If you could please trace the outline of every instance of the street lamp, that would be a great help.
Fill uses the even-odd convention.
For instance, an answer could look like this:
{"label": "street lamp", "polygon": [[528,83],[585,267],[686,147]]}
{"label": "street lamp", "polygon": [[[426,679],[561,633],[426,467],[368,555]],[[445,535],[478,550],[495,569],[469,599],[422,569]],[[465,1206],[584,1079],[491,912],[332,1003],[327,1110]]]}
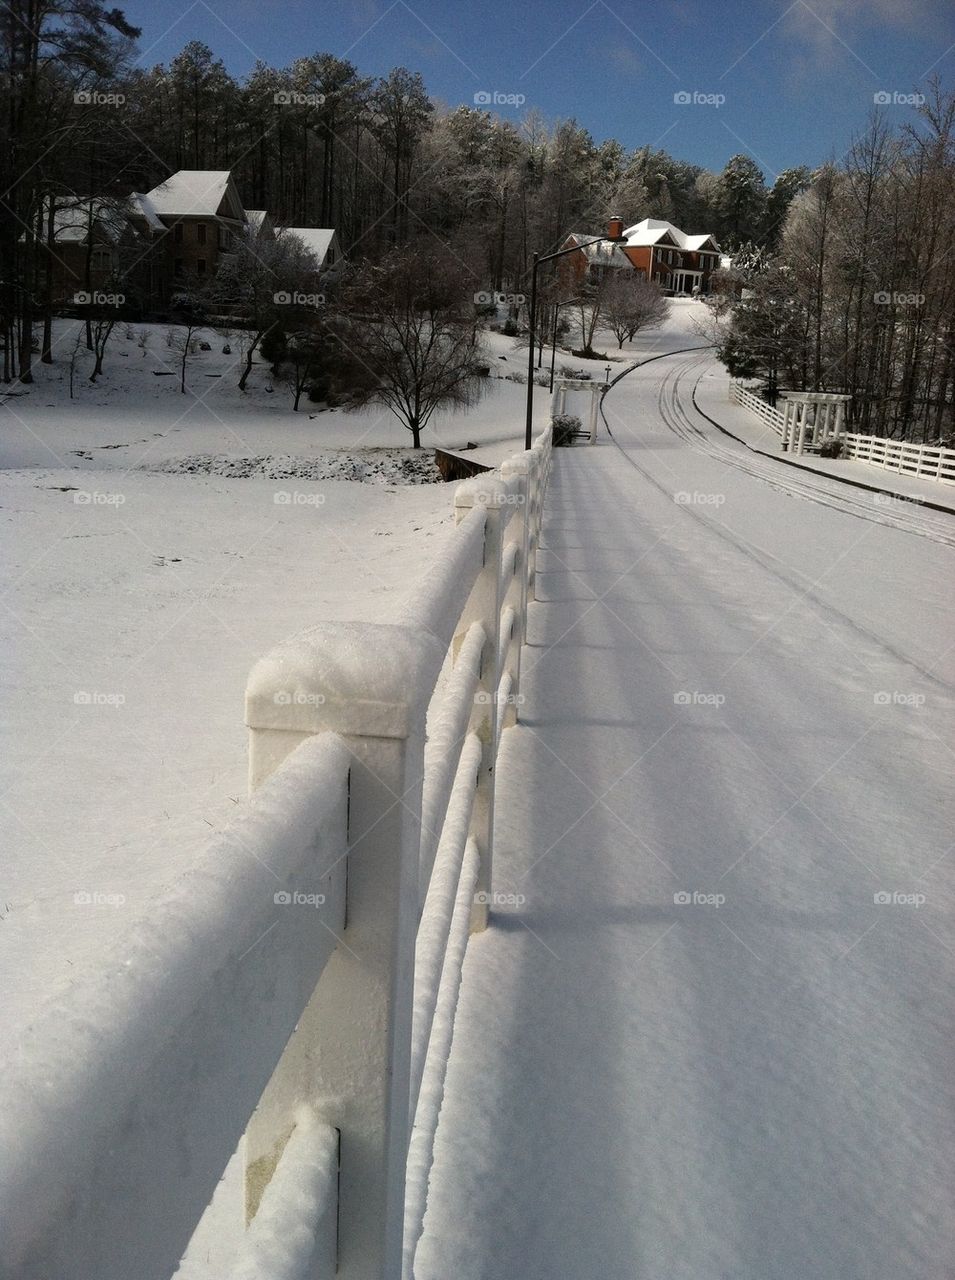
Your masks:
{"label": "street lamp", "polygon": [[562,302],[555,303],[555,310],[552,345],[552,356],[550,370],[550,376],[549,391],[553,392],[554,377],[555,373],[556,347],[558,335],[559,315],[559,310],[563,307],[570,305],[577,305],[578,299],[570,299]]}
{"label": "street lamp", "polygon": [[604,243],[621,243],[625,241],[623,233],[623,220],[617,216],[609,218],[607,234],[587,241],[585,245],[577,245],[542,256],[535,253],[533,259],[529,313],[529,344],[525,436],[525,449],[529,450],[532,446],[532,432],[534,377],[534,352],[536,336],[537,280],[540,265],[593,245]]}

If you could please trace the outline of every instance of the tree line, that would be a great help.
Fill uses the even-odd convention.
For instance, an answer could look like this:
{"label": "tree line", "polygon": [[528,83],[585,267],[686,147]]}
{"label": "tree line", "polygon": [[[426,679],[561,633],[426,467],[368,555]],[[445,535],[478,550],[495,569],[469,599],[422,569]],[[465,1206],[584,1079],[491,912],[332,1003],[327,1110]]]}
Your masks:
{"label": "tree line", "polygon": [[0,10],[3,43],[0,70],[0,335],[4,348],[4,378],[29,378],[35,324],[44,323],[40,359],[50,360],[51,262],[43,247],[52,242],[55,205],[92,197],[121,202],[133,191],[147,191],[179,168],[232,169],[245,207],[267,209],[278,225],[334,226],[350,259],[371,261],[421,238],[441,241],[467,265],[478,287],[522,291],[532,254],[555,248],[568,232],[601,228],[609,215],[664,218],[691,230],[710,231],[728,247],[748,242],[774,246],[786,207],[811,176],[803,167],[784,172],[769,187],[751,159],[735,155],[718,175],[647,146],[630,151],[613,138],[598,144],[575,120],[550,123],[534,111],[514,122],[473,107],[444,108],[429,97],[421,75],[400,66],[381,78],[364,76],[352,62],[319,52],[277,69],[260,62],[243,78],[234,77],[207,46],[192,41],[167,65],[135,65],[137,31],[119,11],[95,0],[10,0]]}
{"label": "tree line", "polygon": [[777,253],[740,255],[714,303],[720,353],[733,375],[761,378],[772,401],[781,387],[849,392],[851,427],[863,433],[916,441],[952,441],[955,434],[955,98],[934,81],[919,111],[919,120],[892,130],[878,113],[839,164],[825,164],[793,202],[783,226]]}

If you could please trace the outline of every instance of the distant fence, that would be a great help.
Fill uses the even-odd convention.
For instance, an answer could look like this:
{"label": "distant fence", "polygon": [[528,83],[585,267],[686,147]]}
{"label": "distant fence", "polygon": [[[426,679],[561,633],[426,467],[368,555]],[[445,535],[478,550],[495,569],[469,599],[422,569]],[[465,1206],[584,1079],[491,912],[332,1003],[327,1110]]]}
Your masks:
{"label": "distant fence", "polygon": [[247,1230],[236,1223],[239,1257],[229,1280],[397,1279],[408,1273],[420,1230],[461,969],[469,932],[484,928],[494,898],[492,844],[496,758],[502,731],[518,719],[521,657],[551,457],[549,430],[526,452],[455,490],[456,527],[394,625],[328,623],[280,645],[253,668],[246,695],[253,802],[208,848],[201,863],[139,921],[114,968],[96,975],[39,1020],[0,1089],[0,1275],[7,1280],[170,1280],[234,1150],[244,1149]]}
{"label": "distant fence", "polygon": [[[935,480],[955,485],[955,450],[936,446],[904,442],[847,432],[838,436],[843,442],[842,457],[865,462],[905,475]],[[736,381],[730,381],[730,399],[753,412],[782,438],[784,428],[784,415]]]}

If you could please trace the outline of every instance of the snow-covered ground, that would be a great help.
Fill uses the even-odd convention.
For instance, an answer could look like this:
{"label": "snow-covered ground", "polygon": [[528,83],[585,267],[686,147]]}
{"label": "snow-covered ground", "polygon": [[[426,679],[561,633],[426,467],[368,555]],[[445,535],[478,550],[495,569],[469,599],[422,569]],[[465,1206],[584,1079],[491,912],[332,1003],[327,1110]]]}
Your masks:
{"label": "snow-covered ground", "polygon": [[498,764],[496,891],[512,900],[468,947],[416,1280],[569,1280],[620,1275],[640,1280],[923,1280],[952,1274],[955,1246],[950,1196],[955,1168],[952,823],[949,786],[955,721],[951,517],[889,503],[750,454],[693,413],[690,391],[707,360],[677,357],[625,377],[606,400],[615,442],[559,453],[550,496],[524,670],[522,723],[507,733]]}
{"label": "snow-covered ground", "polygon": [[[104,378],[92,386],[81,374],[69,399],[68,357],[74,325],[57,325],[57,364],[36,367],[36,383],[0,398],[0,513],[5,551],[0,619],[0,686],[6,730],[0,820],[5,857],[0,886],[0,970],[8,1044],[42,999],[58,995],[118,937],[153,894],[178,876],[245,797],[247,767],[242,695],[249,668],[273,643],[324,618],[380,619],[428,567],[435,543],[452,524],[451,488],[438,482],[430,449],[416,456],[401,425],[390,413],[292,412],[289,394],[257,366],[246,396],[236,390],[236,356],[223,355],[221,336],[200,334],[212,347],[191,358],[185,397],[176,378],[153,375],[176,367],[162,327],[147,327],[146,352],[118,330],[107,352]],[[522,440],[524,386],[494,378],[487,396],[467,418],[444,415],[428,428],[428,443],[456,447],[472,439],[512,453]],[[501,370],[521,369],[527,357],[511,340],[494,335],[489,339]]]}
{"label": "snow-covered ground", "polygon": [[[951,559],[955,522],[754,457],[693,413],[692,386],[724,405],[725,379],[707,355],[660,361],[623,378],[605,404],[615,441],[559,454],[532,623],[522,724],[508,733],[499,764],[497,889],[521,901],[469,947],[417,1278],[669,1276],[681,1280],[849,1280],[941,1276],[954,1255],[941,1223],[954,1134],[945,1075],[952,1030],[950,837],[942,807],[952,722]],[[0,498],[6,542],[0,677],[9,738],[2,771],[5,863],[0,895],[0,968],[9,1045],[44,1001],[64,993],[232,814],[245,795],[244,681],[252,663],[278,639],[324,618],[384,618],[428,564],[451,521],[451,492],[408,456],[399,424],[387,413],[298,412],[259,368],[245,397],[215,335],[190,365],[190,395],[180,396],[162,330],[150,330],[146,354],[120,334],[106,356],[107,379],[70,400],[61,363],[0,406]],[[437,419],[425,440],[495,463],[522,444],[525,386],[498,378],[472,412]],[[668,324],[617,354],[613,363],[696,345],[697,302],[675,302]],[[489,341],[494,371],[523,372],[527,353],[496,334]],[[201,1265],[213,1247],[208,1222],[194,1258]],[[538,389],[536,422],[546,422],[549,396]]]}

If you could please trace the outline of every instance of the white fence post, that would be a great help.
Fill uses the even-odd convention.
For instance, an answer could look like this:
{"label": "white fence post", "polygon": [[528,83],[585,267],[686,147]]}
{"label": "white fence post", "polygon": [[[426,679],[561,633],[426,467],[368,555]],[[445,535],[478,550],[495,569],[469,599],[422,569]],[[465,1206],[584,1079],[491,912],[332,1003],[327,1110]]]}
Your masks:
{"label": "white fence post", "polygon": [[340,1130],[339,1275],[343,1280],[397,1280],[400,1275],[405,1171],[409,1136],[408,1113],[421,792],[426,710],[443,653],[434,638],[404,627],[345,623],[323,625],[287,642],[258,663],[250,675],[246,700],[252,787],[259,785],[303,738],[328,729],[340,734],[351,751],[346,916],[344,932],[250,1123],[246,1136],[247,1204],[254,1211],[292,1129],[296,1109],[307,1103],[318,1119]]}

